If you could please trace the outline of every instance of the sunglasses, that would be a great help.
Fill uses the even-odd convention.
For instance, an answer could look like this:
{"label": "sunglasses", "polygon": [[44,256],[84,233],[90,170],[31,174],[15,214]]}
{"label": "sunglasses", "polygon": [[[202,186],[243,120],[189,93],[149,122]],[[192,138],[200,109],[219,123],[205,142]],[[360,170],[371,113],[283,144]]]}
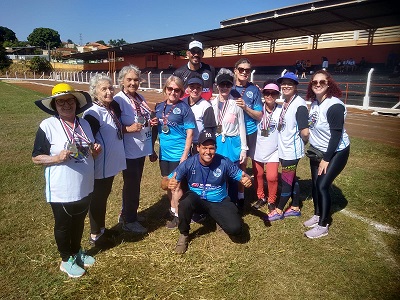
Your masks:
{"label": "sunglasses", "polygon": [[239,73],[245,73],[243,72],[247,73],[250,73],[251,72],[251,68],[246,68],[238,67],[237,69]]}
{"label": "sunglasses", "polygon": [[64,106],[67,102],[69,106],[70,105],[73,105],[75,102],[75,98],[71,98],[67,99],[57,99],[55,100],[56,104],[60,106]]}
{"label": "sunglasses", "polygon": [[199,54],[200,55],[204,52],[200,49],[191,49],[193,50],[189,50],[192,55]]}
{"label": "sunglasses", "polygon": [[263,91],[263,96],[267,97],[272,96],[277,96],[280,94],[277,92],[273,92]]}
{"label": "sunglasses", "polygon": [[228,82],[223,82],[217,85],[221,88],[231,88],[233,86],[232,83]]}
{"label": "sunglasses", "polygon": [[318,80],[315,80],[311,81],[311,84],[314,86],[320,85],[321,86],[326,86],[328,84],[327,80],[323,80],[317,81]]}
{"label": "sunglasses", "polygon": [[170,92],[174,91],[176,93],[180,93],[181,91],[181,89],[179,88],[166,87],[166,89],[169,93]]}

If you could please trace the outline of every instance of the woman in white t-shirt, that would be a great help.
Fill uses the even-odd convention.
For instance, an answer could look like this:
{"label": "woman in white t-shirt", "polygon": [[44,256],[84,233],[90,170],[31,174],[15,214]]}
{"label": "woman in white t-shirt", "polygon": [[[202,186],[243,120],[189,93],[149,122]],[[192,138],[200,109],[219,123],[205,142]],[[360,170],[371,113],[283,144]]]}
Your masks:
{"label": "woman in white t-shirt", "polygon": [[[274,210],[277,196],[278,186],[278,169],[279,165],[278,146],[278,132],[277,127],[282,106],[277,104],[276,101],[280,94],[280,90],[277,84],[272,81],[264,86],[262,92],[264,105],[263,110],[263,115],[261,120],[257,126],[258,131],[252,166],[253,166],[254,184],[258,199],[252,207],[256,209],[259,209],[268,203],[268,209],[270,212]],[[266,200],[264,190],[264,166],[266,170],[266,177],[268,185],[268,196]]]}
{"label": "woman in white t-shirt", "polygon": [[122,68],[118,75],[118,81],[121,91],[114,96],[114,100],[119,104],[121,111],[121,118],[124,135],[123,139],[125,148],[126,168],[123,173],[122,207],[119,222],[122,223],[122,229],[126,231],[138,234],[143,234],[147,233],[147,229],[138,221],[138,211],[140,195],[140,189],[146,155],[153,163],[158,158],[153,148],[154,142],[153,137],[157,127],[158,122],[143,96],[138,93],[141,72],[137,66],[129,65]]}
{"label": "woman in white t-shirt", "polygon": [[101,145],[103,150],[95,160],[95,178],[93,196],[93,200],[90,205],[89,214],[91,233],[89,240],[92,246],[101,247],[109,247],[113,245],[112,237],[118,235],[117,231],[106,229],[105,224],[105,219],[108,195],[110,195],[114,178],[118,173],[126,168],[125,154],[123,140],[122,125],[120,120],[121,112],[120,108],[117,102],[113,101],[114,91],[111,78],[102,74],[97,74],[90,79],[89,92],[92,97],[93,105],[87,110],[83,114],[84,119],[88,121],[91,127],[93,135],[97,143]]}
{"label": "woman in white t-shirt", "polygon": [[347,113],[346,107],[340,99],[342,93],[340,89],[329,73],[324,70],[320,70],[313,75],[308,86],[307,96],[312,102],[309,114],[310,144],[310,148],[318,151],[320,156],[307,154],[310,158],[310,165],[312,180],[312,193],[314,205],[314,215],[303,224],[311,229],[304,233],[309,238],[318,238],[327,235],[331,217],[330,215],[331,201],[329,190],[334,180],[344,168],[347,163],[350,151],[350,141],[348,136],[344,127],[345,118]]}
{"label": "woman in white t-shirt", "polygon": [[52,209],[55,221],[54,234],[58,250],[62,259],[60,270],[67,273],[71,277],[81,277],[85,272],[84,268],[93,265],[95,261],[93,257],[87,255],[81,248],[81,239],[83,234],[84,222],[90,204],[94,181],[94,162],[93,158],[97,156],[101,150],[101,146],[95,142],[88,122],[76,115],[82,112],[92,104],[88,93],[76,91],[69,85],[65,83],[59,83],[52,90],[52,96],[34,102],[38,107],[52,116],[42,121],[36,134],[32,155],[32,159],[35,164],[45,166],[46,192],[46,198]]}

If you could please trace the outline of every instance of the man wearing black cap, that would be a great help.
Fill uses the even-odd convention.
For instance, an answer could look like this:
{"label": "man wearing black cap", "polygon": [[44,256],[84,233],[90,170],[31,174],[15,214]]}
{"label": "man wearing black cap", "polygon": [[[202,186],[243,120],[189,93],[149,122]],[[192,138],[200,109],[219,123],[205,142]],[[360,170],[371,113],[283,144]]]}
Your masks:
{"label": "man wearing black cap", "polygon": [[[204,55],[202,43],[194,40],[189,44],[189,48],[186,52],[187,57],[189,58],[189,62],[176,70],[173,74],[183,80],[185,89],[188,87],[188,80],[193,77],[201,77],[203,81],[203,85],[202,98],[208,100],[211,98],[213,90],[213,85],[215,77],[215,68],[207,64],[200,62]],[[188,93],[186,91],[183,97],[187,97]]]}
{"label": "man wearing black cap", "polygon": [[176,245],[175,252],[181,254],[186,252],[188,245],[190,225],[192,216],[194,212],[205,213],[212,217],[221,228],[229,235],[235,236],[241,234],[242,222],[237,207],[230,199],[227,193],[227,178],[229,177],[240,182],[246,187],[250,187],[252,183],[249,175],[242,171],[228,159],[216,153],[216,145],[215,134],[211,131],[203,131],[199,136],[197,149],[199,153],[190,157],[179,165],[163,182],[162,187],[174,190],[182,179],[186,178],[188,182],[189,191],[184,194],[180,200],[178,209],[179,211],[179,222],[178,227],[181,234]]}

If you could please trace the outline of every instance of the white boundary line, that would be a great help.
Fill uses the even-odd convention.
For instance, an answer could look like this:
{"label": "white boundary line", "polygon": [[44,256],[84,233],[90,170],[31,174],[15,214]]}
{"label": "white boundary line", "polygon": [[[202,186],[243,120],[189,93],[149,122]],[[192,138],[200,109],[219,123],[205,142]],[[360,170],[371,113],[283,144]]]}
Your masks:
{"label": "white boundary line", "polygon": [[356,214],[345,209],[342,209],[340,212],[352,218],[357,219],[371,226],[375,227],[376,230],[390,234],[397,235],[399,234],[399,230],[390,226],[382,224],[379,223],[368,218],[360,216]]}

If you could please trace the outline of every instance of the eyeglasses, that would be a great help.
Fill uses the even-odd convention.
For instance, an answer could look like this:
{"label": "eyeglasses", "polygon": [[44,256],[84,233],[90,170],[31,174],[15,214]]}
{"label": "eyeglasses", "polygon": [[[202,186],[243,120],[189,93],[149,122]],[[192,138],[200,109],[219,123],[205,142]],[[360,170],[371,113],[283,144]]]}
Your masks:
{"label": "eyeglasses", "polygon": [[327,80],[323,80],[317,81],[318,80],[315,80],[311,81],[311,84],[314,86],[320,85],[321,86],[326,86],[328,84]]}
{"label": "eyeglasses", "polygon": [[223,88],[231,88],[233,86],[232,83],[228,82],[223,82],[219,84],[218,83],[218,87]]}
{"label": "eyeglasses", "polygon": [[251,72],[251,68],[246,68],[238,67],[237,69],[239,73],[245,73],[243,72],[247,73],[250,73]]}
{"label": "eyeglasses", "polygon": [[277,96],[280,94],[277,92],[273,92],[263,91],[262,95],[266,97],[273,96]]}
{"label": "eyeglasses", "polygon": [[64,106],[67,102],[68,104],[69,105],[73,105],[75,102],[76,101],[75,98],[70,98],[68,99],[56,99],[55,101],[57,105],[62,106]]}
{"label": "eyeglasses", "polygon": [[169,92],[175,91],[173,92],[177,93],[181,93],[181,89],[179,88],[166,87],[166,90]]}

